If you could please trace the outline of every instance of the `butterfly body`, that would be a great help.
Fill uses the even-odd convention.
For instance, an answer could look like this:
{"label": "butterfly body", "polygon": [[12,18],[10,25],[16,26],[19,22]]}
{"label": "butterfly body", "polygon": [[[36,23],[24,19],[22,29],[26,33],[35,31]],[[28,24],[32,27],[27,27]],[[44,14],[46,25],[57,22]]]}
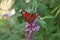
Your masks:
{"label": "butterfly body", "polygon": [[24,16],[25,21],[31,23],[32,23],[37,16],[37,13],[32,14],[32,15],[26,11],[21,10],[23,11],[21,11],[23,18]]}

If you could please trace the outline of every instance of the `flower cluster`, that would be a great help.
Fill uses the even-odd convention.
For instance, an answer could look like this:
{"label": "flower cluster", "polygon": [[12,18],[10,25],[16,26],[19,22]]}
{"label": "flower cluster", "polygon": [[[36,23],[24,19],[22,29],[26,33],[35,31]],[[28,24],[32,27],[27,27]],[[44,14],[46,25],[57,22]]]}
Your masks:
{"label": "flower cluster", "polygon": [[[28,23],[27,21],[25,28],[26,27],[25,33],[27,34],[24,36],[28,37],[29,34],[31,39],[30,40],[32,40],[32,37],[33,33],[39,31],[39,27],[40,28],[36,23],[38,21],[37,17],[32,23]],[[26,39],[28,40],[30,39]]]}

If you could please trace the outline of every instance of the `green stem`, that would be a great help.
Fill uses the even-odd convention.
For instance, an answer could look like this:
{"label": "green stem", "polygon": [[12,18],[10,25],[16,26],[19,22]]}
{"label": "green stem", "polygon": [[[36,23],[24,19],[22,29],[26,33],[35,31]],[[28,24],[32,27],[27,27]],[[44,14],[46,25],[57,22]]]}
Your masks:
{"label": "green stem", "polygon": [[56,8],[51,11],[51,13],[54,13],[60,6],[59,4]]}
{"label": "green stem", "polygon": [[55,16],[55,18],[56,18],[60,12],[60,7]]}

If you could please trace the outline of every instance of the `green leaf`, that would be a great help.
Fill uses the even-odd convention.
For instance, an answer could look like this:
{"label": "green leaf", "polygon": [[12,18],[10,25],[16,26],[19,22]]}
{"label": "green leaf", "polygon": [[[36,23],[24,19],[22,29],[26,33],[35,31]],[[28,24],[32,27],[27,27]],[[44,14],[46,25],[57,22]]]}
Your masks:
{"label": "green leaf", "polygon": [[32,14],[33,12],[34,14],[34,10],[32,9],[28,9],[27,11]]}
{"label": "green leaf", "polygon": [[20,17],[17,17],[17,21],[20,23],[22,23],[24,20],[22,16],[18,16]]}
{"label": "green leaf", "polygon": [[5,23],[4,19],[0,19],[0,26],[3,26]]}
{"label": "green leaf", "polygon": [[47,30],[49,30],[47,28],[47,24],[44,20],[39,17],[40,19],[39,20],[41,21],[38,21],[41,26]]}
{"label": "green leaf", "polygon": [[21,40],[18,35],[14,34],[15,35],[11,35],[8,40]]}
{"label": "green leaf", "polygon": [[56,36],[57,37],[59,38],[60,37],[60,33],[58,33],[50,35],[49,40],[54,40]]}
{"label": "green leaf", "polygon": [[10,33],[10,30],[5,28],[1,28],[3,33],[7,33],[5,34]]}
{"label": "green leaf", "polygon": [[16,29],[20,29],[18,30],[23,31],[25,28],[25,22],[22,23],[17,25],[16,28]]}
{"label": "green leaf", "polygon": [[0,40],[7,40],[9,36],[8,34],[0,34]]}
{"label": "green leaf", "polygon": [[47,6],[45,4],[41,3],[40,4],[40,11],[44,11],[47,10]]}
{"label": "green leaf", "polygon": [[54,18],[53,16],[49,15],[46,16],[41,18],[41,19],[45,19]]}
{"label": "green leaf", "polygon": [[56,26],[49,27],[51,26],[49,26],[47,33],[46,31],[46,36],[47,36],[53,32],[54,30],[55,32]]}
{"label": "green leaf", "polygon": [[60,0],[51,0],[51,4],[50,7],[53,8],[59,5],[60,5]]}

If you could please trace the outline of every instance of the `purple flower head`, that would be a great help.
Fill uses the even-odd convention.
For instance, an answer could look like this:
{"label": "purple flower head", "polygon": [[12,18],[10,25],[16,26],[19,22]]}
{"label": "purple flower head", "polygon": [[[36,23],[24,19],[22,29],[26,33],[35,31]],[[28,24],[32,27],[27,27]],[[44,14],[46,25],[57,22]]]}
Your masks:
{"label": "purple flower head", "polygon": [[[35,32],[39,31],[40,27],[38,26],[36,22],[38,21],[37,17],[34,21],[33,19],[33,22],[29,23],[30,22],[26,22],[25,28],[26,27],[25,33],[27,33],[25,35],[26,39],[28,38],[31,38],[27,40],[34,40],[32,39],[33,37],[34,32]],[[30,37],[29,36],[30,34]]]}
{"label": "purple flower head", "polygon": [[9,16],[8,15],[8,14],[4,14],[3,17]]}
{"label": "purple flower head", "polygon": [[8,19],[8,14],[3,14],[3,18],[5,19]]}

